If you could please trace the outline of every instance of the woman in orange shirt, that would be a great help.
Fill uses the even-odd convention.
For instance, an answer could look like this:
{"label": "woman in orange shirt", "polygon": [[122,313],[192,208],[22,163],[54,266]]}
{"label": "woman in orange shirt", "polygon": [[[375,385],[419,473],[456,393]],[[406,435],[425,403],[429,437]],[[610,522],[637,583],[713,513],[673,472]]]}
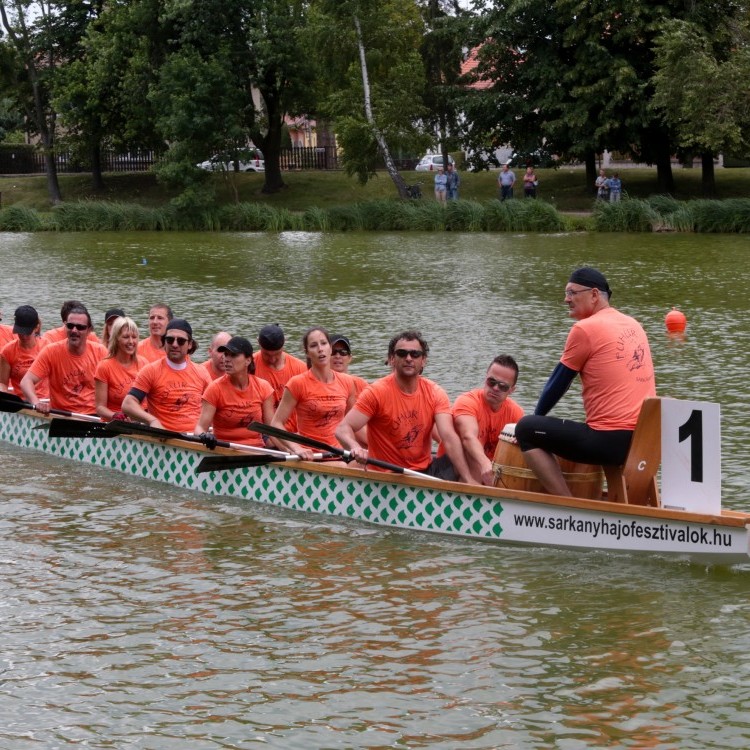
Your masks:
{"label": "woman in orange shirt", "polygon": [[139,335],[138,327],[132,319],[127,317],[117,317],[111,326],[108,347],[108,356],[99,363],[94,376],[96,412],[103,419],[124,418],[121,412],[122,401],[129,391],[139,370],[147,363],[145,358],[137,354]]}
{"label": "woman in orange shirt", "polygon": [[274,400],[273,387],[266,381],[256,376],[252,345],[245,337],[235,336],[216,350],[224,354],[224,365],[227,373],[211,382],[202,395],[202,410],[194,432],[200,435],[207,433],[213,423],[214,438],[257,447],[264,447],[262,435],[247,428],[253,420],[269,424],[273,416]]}
{"label": "woman in orange shirt", "polygon": [[[335,437],[335,430],[345,415],[354,405],[356,399],[355,384],[351,375],[334,371],[331,366],[332,348],[328,332],[324,328],[316,327],[308,330],[302,340],[309,367],[308,372],[292,377],[287,383],[281,400],[271,423],[275,427],[282,429],[294,410],[297,416],[298,432],[307,437],[335,446],[340,446]],[[311,460],[313,451],[294,442],[277,440],[281,448]]]}

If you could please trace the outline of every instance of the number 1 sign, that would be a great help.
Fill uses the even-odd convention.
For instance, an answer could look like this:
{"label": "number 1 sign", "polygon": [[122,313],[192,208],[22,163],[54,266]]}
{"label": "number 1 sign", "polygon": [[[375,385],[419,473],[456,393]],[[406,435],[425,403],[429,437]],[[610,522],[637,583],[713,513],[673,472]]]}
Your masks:
{"label": "number 1 sign", "polygon": [[720,408],[718,404],[662,398],[661,403],[661,431],[662,461],[661,490],[663,507],[717,515],[721,513],[721,459]]}

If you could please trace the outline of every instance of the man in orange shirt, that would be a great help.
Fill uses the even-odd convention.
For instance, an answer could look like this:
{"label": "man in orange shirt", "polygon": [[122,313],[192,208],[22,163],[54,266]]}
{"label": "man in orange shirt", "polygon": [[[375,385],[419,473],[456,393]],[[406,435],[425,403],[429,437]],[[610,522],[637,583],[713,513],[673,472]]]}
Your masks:
{"label": "man in orange shirt", "polygon": [[[13,331],[14,336],[11,341],[4,346],[0,347],[0,391],[7,391],[10,387],[19,396],[22,392],[20,382],[45,344],[39,336],[41,323],[36,309],[29,305],[22,305],[15,310]],[[46,380],[37,384],[36,389],[37,396],[41,399],[47,399],[49,395],[48,386]]]}
{"label": "man in orange shirt", "polygon": [[[62,322],[60,327],[48,330],[41,336],[46,344],[68,340],[68,330],[66,326],[67,317],[70,311],[74,308],[85,308],[85,306],[80,300],[67,300],[62,304],[60,313]],[[92,327],[88,334],[89,341],[99,342],[99,339]]]}
{"label": "man in orange shirt", "polygon": [[[449,398],[444,390],[435,383],[422,376],[429,350],[428,344],[418,331],[405,331],[391,338],[388,349],[388,363],[392,369],[391,374],[370,384],[358,398],[355,407],[348,412],[336,431],[337,440],[361,463],[366,463],[368,452],[375,458],[445,479],[477,483],[467,464],[460,440],[454,429]],[[444,446],[446,456],[432,460],[432,427],[436,427],[441,442]],[[368,449],[361,446],[354,434],[367,425]]]}
{"label": "man in orange shirt", "polygon": [[277,408],[283,394],[285,385],[292,376],[307,372],[307,367],[305,363],[284,350],[285,338],[282,328],[276,323],[262,327],[258,337],[258,342],[260,349],[254,356],[256,375],[270,383],[274,390],[274,409]]}
{"label": "man in orange shirt", "polygon": [[[191,326],[186,320],[175,318],[170,321],[164,339],[167,356],[148,364],[139,371],[131,389],[122,401],[122,411],[131,418],[154,427],[183,432],[190,432],[198,421],[201,411],[202,394],[211,382],[205,368],[192,362],[189,355],[195,352],[197,345],[193,338]],[[140,405],[144,398],[148,398],[148,412]]]}
{"label": "man in orange shirt", "polygon": [[215,380],[226,374],[225,365],[225,357],[223,349],[232,337],[229,333],[222,331],[214,335],[208,348],[208,352],[209,358],[201,364],[206,370],[211,380]]}
{"label": "man in orange shirt", "polygon": [[[98,363],[108,354],[104,346],[87,338],[93,327],[90,316],[85,306],[74,306],[68,312],[65,323],[68,340],[45,345],[24,376],[20,384],[25,398],[41,413],[49,413],[50,408],[95,415],[95,399],[94,376]],[[49,381],[50,402],[41,401],[36,389],[38,384],[45,378]]]}
{"label": "man in orange shirt", "polygon": [[[625,460],[644,399],[655,396],[655,374],[647,337],[639,322],[610,306],[611,290],[604,275],[595,268],[583,267],[572,272],[565,289],[565,302],[569,309],[569,316],[577,321],[571,329],[560,361],[544,387],[533,416],[523,417],[516,426],[516,438],[527,462],[549,493],[565,496],[572,495],[555,456],[582,463],[609,465],[621,465]],[[545,416],[564,394],[577,374],[581,376],[585,423]]]}
{"label": "man in orange shirt", "polygon": [[[14,336],[13,331],[11,326],[3,324],[0,324],[0,349],[2,349],[5,345],[13,340]],[[0,320],[2,320],[2,312],[0,309]]]}
{"label": "man in orange shirt", "polygon": [[167,355],[163,340],[167,330],[167,325],[174,317],[173,311],[168,305],[161,303],[157,303],[150,308],[149,315],[149,337],[139,342],[138,349],[138,355],[143,357],[149,362],[157,361],[166,357]]}
{"label": "man in orange shirt", "polygon": [[488,486],[494,486],[494,475],[492,464],[501,432],[508,423],[517,423],[523,415],[523,409],[509,396],[514,392],[518,375],[518,366],[514,358],[508,355],[500,355],[494,358],[487,371],[483,387],[472,390],[457,397],[452,410],[454,426],[460,439],[470,468],[475,476],[481,477],[482,483]]}

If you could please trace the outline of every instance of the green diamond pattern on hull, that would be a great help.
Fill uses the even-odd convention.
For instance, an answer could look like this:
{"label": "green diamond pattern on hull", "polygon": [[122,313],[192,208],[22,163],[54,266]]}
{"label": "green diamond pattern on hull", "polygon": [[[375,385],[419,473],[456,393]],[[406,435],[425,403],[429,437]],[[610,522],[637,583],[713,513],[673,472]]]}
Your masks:
{"label": "green diamond pattern on hull", "polygon": [[317,471],[291,467],[284,463],[197,475],[195,469],[204,452],[163,443],[125,437],[76,439],[72,438],[50,439],[46,430],[32,428],[42,423],[39,418],[18,414],[0,413],[0,439],[20,446],[34,448],[49,454],[119,471],[124,473],[218,496],[229,496],[301,511],[360,520],[381,525],[498,540],[503,532],[500,517],[503,509],[501,501],[469,494],[428,489],[401,484],[390,475],[377,472],[362,472],[362,478],[322,470]]}

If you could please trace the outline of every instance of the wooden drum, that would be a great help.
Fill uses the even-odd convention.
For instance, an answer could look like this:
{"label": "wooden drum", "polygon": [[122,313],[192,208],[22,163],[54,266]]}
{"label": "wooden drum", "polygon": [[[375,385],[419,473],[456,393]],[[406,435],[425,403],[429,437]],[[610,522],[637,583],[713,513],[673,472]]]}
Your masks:
{"label": "wooden drum", "polygon": [[495,478],[494,486],[507,489],[534,492],[544,492],[542,485],[533,472],[527,465],[515,437],[515,423],[510,423],[505,426],[501,432],[495,453],[492,466]]}
{"label": "wooden drum", "polygon": [[[495,477],[494,487],[533,492],[546,492],[534,473],[527,465],[515,437],[515,423],[505,425],[501,433],[492,464]],[[574,497],[590,499],[602,499],[604,474],[601,466],[597,465],[578,463],[557,457],[564,477]]]}

